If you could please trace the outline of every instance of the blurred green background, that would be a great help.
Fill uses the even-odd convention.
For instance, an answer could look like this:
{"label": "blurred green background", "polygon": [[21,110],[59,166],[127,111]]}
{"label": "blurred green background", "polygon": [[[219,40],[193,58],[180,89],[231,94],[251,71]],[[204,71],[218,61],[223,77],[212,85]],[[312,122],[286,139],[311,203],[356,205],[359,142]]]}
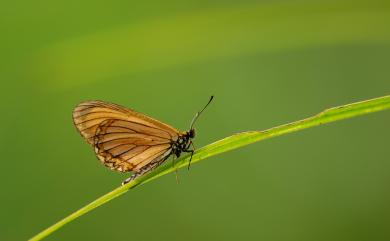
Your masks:
{"label": "blurred green background", "polygon": [[[245,1],[56,1],[40,0],[35,1],[2,1],[0,9],[0,37],[1,121],[1,201],[0,240],[25,240],[89,202],[118,186],[128,175],[112,172],[99,163],[90,147],[83,141],[73,125],[71,115],[73,107],[82,100],[100,99],[130,107],[186,131],[194,113],[204,105],[212,93],[216,99],[197,123],[198,135],[194,143],[199,147],[234,133],[249,130],[259,130],[307,117],[329,107],[390,94],[390,1],[287,1],[281,0]],[[300,240],[333,241],[390,240],[390,164],[389,160],[390,112],[386,111],[315,128],[269,140],[211,158],[192,167],[190,171],[179,170],[180,184],[176,184],[173,173],[128,193],[67,225],[46,240]]]}

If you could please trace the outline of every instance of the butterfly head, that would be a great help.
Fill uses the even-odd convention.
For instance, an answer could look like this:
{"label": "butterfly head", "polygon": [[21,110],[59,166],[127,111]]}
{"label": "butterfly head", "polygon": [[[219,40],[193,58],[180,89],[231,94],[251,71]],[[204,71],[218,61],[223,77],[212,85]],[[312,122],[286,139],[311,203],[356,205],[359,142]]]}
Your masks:
{"label": "butterfly head", "polygon": [[187,133],[188,137],[191,139],[195,138],[196,133],[194,128],[190,129]]}

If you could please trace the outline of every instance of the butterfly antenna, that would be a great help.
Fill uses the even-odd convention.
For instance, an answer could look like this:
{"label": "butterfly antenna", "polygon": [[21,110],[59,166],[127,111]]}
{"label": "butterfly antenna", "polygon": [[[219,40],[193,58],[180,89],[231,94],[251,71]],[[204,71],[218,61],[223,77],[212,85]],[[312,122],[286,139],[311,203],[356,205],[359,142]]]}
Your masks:
{"label": "butterfly antenna", "polygon": [[211,96],[208,102],[201,111],[197,112],[193,118],[190,125],[190,129],[193,129],[194,124],[197,119],[200,115],[206,108],[210,103],[213,100],[214,96]]}

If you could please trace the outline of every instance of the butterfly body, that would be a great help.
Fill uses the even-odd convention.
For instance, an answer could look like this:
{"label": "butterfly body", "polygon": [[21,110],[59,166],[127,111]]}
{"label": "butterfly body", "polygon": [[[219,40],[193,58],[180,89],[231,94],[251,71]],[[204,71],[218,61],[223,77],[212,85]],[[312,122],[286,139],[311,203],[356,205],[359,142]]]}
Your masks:
{"label": "butterfly body", "polygon": [[195,136],[195,132],[194,129],[192,129],[179,136],[177,140],[172,142],[171,144],[172,152],[176,157],[180,157],[181,153],[184,152],[189,152],[190,148],[191,148],[192,140]]}
{"label": "butterfly body", "polygon": [[115,104],[101,101],[87,101],[79,104],[73,111],[73,120],[77,129],[85,140],[92,146],[98,159],[106,166],[111,169],[121,172],[133,172],[132,176],[124,181],[127,182],[155,168],[162,163],[172,155],[178,157],[184,152],[193,154],[192,144],[192,140],[195,136],[195,132],[193,124],[200,112],[198,112],[193,121],[190,130],[186,132],[182,132],[170,126],[138,112]]}

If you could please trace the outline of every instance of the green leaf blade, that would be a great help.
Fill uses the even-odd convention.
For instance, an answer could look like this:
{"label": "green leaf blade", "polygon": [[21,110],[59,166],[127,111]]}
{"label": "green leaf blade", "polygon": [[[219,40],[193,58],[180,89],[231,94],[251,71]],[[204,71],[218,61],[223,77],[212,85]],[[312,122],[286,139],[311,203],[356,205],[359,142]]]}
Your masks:
{"label": "green leaf blade", "polygon": [[[250,131],[236,134],[217,141],[199,149],[194,154],[191,163],[194,164],[209,157],[248,145],[262,140],[298,131],[312,127],[349,118],[385,110],[390,108],[390,95],[378,98],[327,109],[314,116],[301,120],[272,128],[264,131]],[[59,229],[59,228],[107,202],[125,193],[130,189],[149,182],[174,171],[178,168],[186,167],[190,160],[190,156],[186,155],[176,160],[175,165],[163,165],[148,173],[130,182],[123,186],[119,187],[90,203],[63,219],[31,238],[30,241],[35,241],[40,240]]]}

